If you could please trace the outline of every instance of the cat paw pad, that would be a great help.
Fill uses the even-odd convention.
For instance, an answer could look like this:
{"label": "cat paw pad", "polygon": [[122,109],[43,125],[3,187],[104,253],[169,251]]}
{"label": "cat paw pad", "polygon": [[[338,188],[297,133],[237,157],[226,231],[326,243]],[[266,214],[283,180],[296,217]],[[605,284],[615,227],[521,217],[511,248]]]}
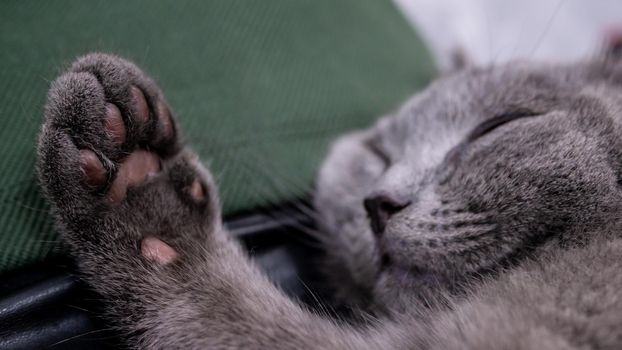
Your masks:
{"label": "cat paw pad", "polygon": [[66,241],[77,251],[91,251],[86,255],[89,260],[110,257],[116,261],[149,262],[152,266],[167,265],[191,256],[200,256],[209,250],[208,238],[220,231],[220,211],[214,182],[209,172],[202,167],[196,155],[182,143],[172,112],[155,83],[133,64],[118,57],[100,54],[92,54],[79,59],[51,85],[45,110],[45,119],[39,139],[38,171],[42,186],[54,208],[55,219],[63,231]]}
{"label": "cat paw pad", "polygon": [[[77,60],[68,71],[52,84],[45,111],[46,118],[40,141],[40,172],[45,182],[57,179],[64,182],[67,187],[60,191],[61,183],[50,187],[52,196],[77,196],[69,178],[80,177],[80,184],[86,186],[88,192],[100,194],[111,203],[118,203],[125,198],[128,188],[139,185],[161,170],[161,160],[176,155],[181,149],[171,111],[155,83],[133,64],[118,57],[101,54],[91,54]],[[80,173],[73,171],[77,164]]]}
{"label": "cat paw pad", "polygon": [[171,246],[159,239],[154,237],[145,237],[141,242],[141,255],[145,258],[150,261],[161,265],[165,265],[171,263],[177,258],[178,254]]}

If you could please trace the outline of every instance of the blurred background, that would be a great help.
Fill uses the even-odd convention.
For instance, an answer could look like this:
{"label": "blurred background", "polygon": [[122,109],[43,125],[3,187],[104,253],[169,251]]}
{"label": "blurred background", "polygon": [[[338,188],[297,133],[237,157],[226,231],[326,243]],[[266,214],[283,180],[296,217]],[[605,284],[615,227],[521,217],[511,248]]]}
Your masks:
{"label": "blurred background", "polygon": [[439,66],[446,67],[449,63],[452,50],[460,47],[474,63],[481,64],[506,61],[513,58],[525,58],[552,61],[570,61],[591,56],[599,49],[608,32],[622,30],[622,0],[503,0],[394,0],[408,18],[419,30],[424,40],[432,51]]}

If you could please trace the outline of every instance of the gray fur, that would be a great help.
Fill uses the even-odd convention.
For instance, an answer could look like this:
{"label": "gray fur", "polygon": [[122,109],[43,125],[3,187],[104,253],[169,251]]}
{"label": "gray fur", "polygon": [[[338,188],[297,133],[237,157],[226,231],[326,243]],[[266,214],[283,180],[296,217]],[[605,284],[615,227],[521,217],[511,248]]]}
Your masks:
{"label": "gray fur", "polygon": [[[347,134],[335,142],[319,173],[314,201],[328,254],[325,264],[342,303],[368,311],[375,321],[356,326],[319,316],[290,300],[257,270],[222,226],[216,188],[211,177],[177,133],[174,140],[159,140],[156,103],[164,98],[154,82],[132,64],[113,55],[93,54],[81,58],[51,86],[39,143],[39,171],[41,183],[53,207],[59,229],[69,243],[87,281],[107,300],[107,316],[125,333],[132,347],[156,349],[308,349],[622,349],[622,216],[622,146],[622,59],[607,56],[569,66],[548,66],[522,62],[482,69],[465,69],[443,77],[368,130]],[[78,149],[93,149],[109,171],[110,183],[121,158],[138,144],[153,143],[162,160],[163,172],[128,192],[126,200],[112,206],[102,197],[107,189],[84,186],[78,162]],[[372,233],[363,204],[364,198],[380,194],[397,197],[411,203],[390,218],[383,232]],[[139,241],[148,234],[164,240],[180,254],[178,260],[162,267],[140,256]],[[122,112],[129,136],[120,148],[107,141],[103,128],[104,102],[115,103]],[[133,127],[129,88],[137,85],[144,93],[151,110],[148,127]],[[196,178],[206,189],[207,199],[198,202],[188,196],[187,187]],[[516,118],[484,134],[479,124],[503,114]]]}

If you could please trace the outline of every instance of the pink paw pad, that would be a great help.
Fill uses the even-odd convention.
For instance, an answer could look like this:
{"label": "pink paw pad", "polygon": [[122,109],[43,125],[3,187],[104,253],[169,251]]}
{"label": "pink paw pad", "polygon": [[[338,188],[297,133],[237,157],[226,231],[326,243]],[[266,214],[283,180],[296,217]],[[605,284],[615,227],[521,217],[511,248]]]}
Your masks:
{"label": "pink paw pad", "polygon": [[105,183],[106,179],[106,172],[101,162],[97,156],[92,150],[84,149],[80,151],[80,163],[81,171],[83,172],[84,180],[89,186],[96,187],[100,187]]}
{"label": "pink paw pad", "polygon": [[157,105],[158,117],[158,123],[160,130],[161,135],[163,139],[167,140],[171,139],[174,135],[174,129],[172,120],[170,112],[167,106],[160,100]]}
{"label": "pink paw pad", "polygon": [[126,136],[126,132],[123,120],[120,112],[117,106],[111,103],[106,103],[106,109],[105,128],[109,138],[113,141],[115,145],[121,145],[125,140]]}
{"label": "pink paw pad", "polygon": [[134,105],[135,114],[134,117],[140,124],[146,124],[149,119],[149,108],[143,93],[140,89],[135,86],[131,86],[131,94],[132,102]]}
{"label": "pink paw pad", "polygon": [[128,187],[140,185],[150,177],[160,171],[160,158],[155,153],[139,149],[131,153],[123,162],[120,166],[117,175],[108,192],[108,198],[113,202],[118,202],[125,198]]}
{"label": "pink paw pad", "polygon": [[[126,195],[128,187],[140,185],[153,175],[161,171],[160,158],[156,153],[136,147],[131,153],[122,160],[118,166],[114,181],[110,184],[106,197],[110,202],[115,203],[122,201]],[[92,150],[82,149],[80,153],[80,167],[83,174],[83,181],[88,185],[95,188],[102,188],[107,182],[109,175],[102,162]],[[103,121],[104,131],[110,141],[116,146],[120,146],[125,143],[128,135],[124,119],[118,106],[112,103],[106,103]],[[145,127],[149,121],[149,106],[142,90],[136,86],[131,86],[129,92],[132,106],[129,121],[140,128]],[[169,109],[163,101],[157,101],[158,120],[157,127],[161,138],[174,138],[174,133],[173,121]]]}
{"label": "pink paw pad", "polygon": [[202,185],[199,180],[195,180],[190,186],[188,190],[192,198],[197,201],[201,201],[205,199],[205,191]]}
{"label": "pink paw pad", "polygon": [[161,265],[165,265],[171,263],[176,259],[178,255],[176,251],[167,244],[160,240],[156,238],[152,237],[148,237],[143,239],[141,243],[141,255],[148,260],[156,263]]}

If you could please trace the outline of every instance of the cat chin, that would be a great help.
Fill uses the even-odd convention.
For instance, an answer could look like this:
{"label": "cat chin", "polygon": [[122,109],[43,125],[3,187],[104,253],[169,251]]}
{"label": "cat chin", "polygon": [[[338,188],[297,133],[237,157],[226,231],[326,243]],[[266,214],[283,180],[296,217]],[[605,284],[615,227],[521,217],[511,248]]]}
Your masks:
{"label": "cat chin", "polygon": [[431,287],[435,287],[447,284],[448,280],[444,274],[417,266],[410,264],[403,259],[398,260],[391,257],[390,253],[385,252],[381,255],[380,270],[380,281],[386,279],[394,281],[394,287],[404,288]]}
{"label": "cat chin", "polygon": [[381,309],[391,312],[400,312],[399,310],[405,311],[411,309],[413,305],[419,305],[421,309],[433,308],[439,305],[443,302],[443,298],[452,288],[453,284],[447,277],[441,274],[395,264],[393,265],[385,266],[379,273],[376,283],[373,289],[374,300]]}

